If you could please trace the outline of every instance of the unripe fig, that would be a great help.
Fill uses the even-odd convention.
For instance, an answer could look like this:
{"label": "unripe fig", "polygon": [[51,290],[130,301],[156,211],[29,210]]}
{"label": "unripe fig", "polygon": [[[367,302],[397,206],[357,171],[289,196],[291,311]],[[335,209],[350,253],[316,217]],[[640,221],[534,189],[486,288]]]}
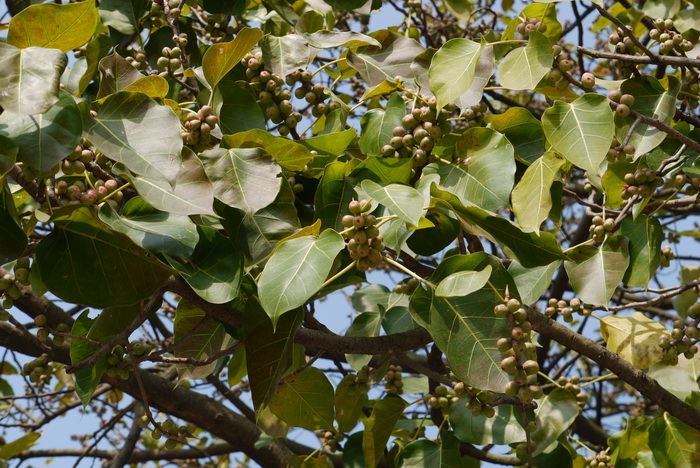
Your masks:
{"label": "unripe fig", "polygon": [[623,104],[618,104],[618,105],[615,111],[620,117],[627,117],[631,114],[631,110],[627,105]]}
{"label": "unripe fig", "polygon": [[592,88],[595,84],[595,76],[591,73],[587,72],[582,75],[580,81],[584,88],[588,89]]}

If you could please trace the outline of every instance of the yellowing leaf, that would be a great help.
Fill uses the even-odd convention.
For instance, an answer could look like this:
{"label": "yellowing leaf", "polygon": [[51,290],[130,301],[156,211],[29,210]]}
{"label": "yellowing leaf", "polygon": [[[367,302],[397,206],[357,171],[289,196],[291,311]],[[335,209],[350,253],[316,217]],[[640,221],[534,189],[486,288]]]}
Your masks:
{"label": "yellowing leaf", "polygon": [[636,312],[628,317],[623,317],[614,315],[606,317],[601,320],[601,333],[608,349],[616,353],[639,369],[644,369],[663,359],[663,350],[658,346],[659,338],[663,335],[668,335],[667,329],[662,325],[650,319],[640,312]]}
{"label": "yellowing leaf", "polygon": [[255,28],[243,28],[232,41],[213,45],[206,52],[202,60],[202,66],[204,75],[208,83],[213,87],[234,67],[238,64],[263,36],[262,30]]}

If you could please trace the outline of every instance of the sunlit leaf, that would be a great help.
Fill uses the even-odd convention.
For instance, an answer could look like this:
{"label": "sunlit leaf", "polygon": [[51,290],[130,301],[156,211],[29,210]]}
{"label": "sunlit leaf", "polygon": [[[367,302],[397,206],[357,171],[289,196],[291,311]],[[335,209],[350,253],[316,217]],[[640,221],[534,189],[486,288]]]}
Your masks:
{"label": "sunlit leaf", "polygon": [[286,138],[273,136],[268,132],[258,129],[253,129],[248,131],[225,136],[223,141],[231,148],[244,148],[259,147],[265,149],[275,160],[282,168],[292,171],[301,171],[307,163],[315,157],[306,147],[296,142]]}
{"label": "sunlit leaf", "polygon": [[124,90],[130,85],[143,78],[142,74],[124,58],[115,52],[99,60],[98,68],[100,77],[99,89],[96,98],[101,99],[117,92]]}
{"label": "sunlit leaf", "polygon": [[454,434],[461,441],[478,445],[491,444],[510,444],[525,441],[526,437],[525,431],[516,416],[518,410],[511,405],[500,405],[494,408],[497,412],[492,419],[482,415],[475,416],[471,410],[467,408],[468,399],[463,398],[449,406],[449,415]]}
{"label": "sunlit leaf", "polygon": [[531,434],[531,439],[537,443],[537,447],[533,455],[543,453],[551,444],[555,443],[559,436],[569,428],[579,414],[579,409],[576,398],[572,393],[562,388],[556,388],[541,400],[537,400],[538,406],[536,413],[537,430]]}
{"label": "sunlit leaf", "polygon": [[401,120],[406,114],[406,107],[402,97],[398,93],[393,93],[390,98],[385,109],[374,109],[370,110],[362,116],[360,123],[362,130],[362,134],[359,140],[359,146],[361,151],[367,155],[380,156],[381,152],[383,146],[388,145],[393,136],[392,129],[403,124]]}
{"label": "sunlit leaf", "polygon": [[408,444],[401,452],[401,468],[463,468],[462,458],[459,448],[459,442],[452,433],[448,431],[441,432],[440,444],[431,440],[423,439],[414,441]]}
{"label": "sunlit leaf", "polygon": [[526,304],[534,304],[548,288],[555,273],[561,265],[561,262],[553,262],[547,265],[537,267],[525,268],[518,261],[513,261],[507,269],[516,284],[521,297],[522,302]]}
{"label": "sunlit leaf", "polygon": [[123,91],[141,93],[152,98],[162,99],[166,97],[169,91],[169,84],[163,77],[156,75],[150,75],[138,79],[123,88]]}
{"label": "sunlit leaf", "polygon": [[209,47],[202,60],[202,66],[204,75],[209,85],[214,88],[224,76],[244,58],[263,36],[263,32],[259,29],[255,28],[244,28],[239,31],[234,39],[228,42],[215,44]]}
{"label": "sunlit leaf", "polygon": [[361,184],[362,189],[372,198],[387,208],[401,219],[411,225],[416,226],[423,211],[424,200],[422,196],[418,191],[411,187],[397,184],[391,184],[383,187],[376,183],[370,180],[364,180]]}
{"label": "sunlit leaf", "polygon": [[499,78],[502,86],[515,90],[529,90],[534,89],[542,78],[551,70],[553,57],[552,46],[548,38],[538,31],[533,30],[529,34],[529,39],[527,45],[522,48],[518,48],[510,52],[501,62],[499,68]]}
{"label": "sunlit leaf", "polygon": [[314,59],[321,49],[311,46],[303,36],[293,34],[290,34],[280,37],[269,35],[264,37],[261,43],[261,47],[266,64],[273,72],[282,77],[284,77],[296,70],[301,69],[305,69]]}
{"label": "sunlit leaf", "polygon": [[639,312],[635,312],[629,317],[614,315],[605,316],[601,321],[600,327],[602,336],[606,343],[607,348],[640,369],[644,369],[662,360],[664,356],[664,351],[659,345],[659,338],[664,335],[669,336],[667,329],[661,324],[647,317]]}
{"label": "sunlit leaf", "polygon": [[382,46],[377,40],[367,35],[351,31],[330,31],[324,30],[315,32],[310,34],[306,33],[302,35],[310,45],[317,48],[353,47],[363,46],[367,45]]}
{"label": "sunlit leaf", "polygon": [[532,115],[528,109],[521,107],[511,107],[505,113],[487,115],[484,120],[486,124],[492,125],[495,130],[504,134],[513,145],[517,156],[523,160],[531,163],[544,154],[545,150],[544,146],[545,142],[544,132],[542,128],[542,123]]}
{"label": "sunlit leaf", "polygon": [[532,230],[539,233],[541,224],[549,215],[552,205],[552,200],[550,190],[558,172],[566,161],[555,153],[547,152],[544,156],[536,160],[527,169],[512,193],[513,210],[517,217],[520,226],[527,230]]}
{"label": "sunlit leaf", "polygon": [[654,458],[661,468],[691,468],[700,465],[700,431],[694,429],[664,411],[649,427],[649,446],[654,454]]}
{"label": "sunlit leaf", "polygon": [[482,288],[487,282],[491,275],[492,269],[488,264],[483,270],[477,271],[459,271],[448,276],[441,281],[435,291],[436,296],[441,297],[454,297],[465,296]]}
{"label": "sunlit leaf", "polygon": [[476,67],[484,47],[484,43],[478,43],[468,39],[456,38],[448,41],[436,52],[432,59],[429,71],[430,89],[437,98],[437,107],[441,108],[463,95],[471,86],[474,79]]}
{"label": "sunlit leaf", "polygon": [[0,448],[0,459],[7,460],[30,448],[35,445],[37,440],[41,437],[42,433],[40,432],[30,432],[32,433],[26,434],[11,442],[3,444]]}
{"label": "sunlit leaf", "polygon": [[375,403],[371,415],[367,418],[363,419],[365,427],[362,442],[362,447],[367,467],[374,468],[383,457],[385,448],[395,424],[403,413],[404,410],[407,405],[403,399],[393,394],[390,394]]}
{"label": "sunlit leaf", "polygon": [[348,64],[358,71],[363,80],[370,86],[376,86],[388,79],[393,80],[398,76],[410,80],[414,75],[411,69],[411,64],[416,56],[425,49],[416,40],[385,30],[381,30],[369,34],[380,43],[382,47],[372,46],[364,46],[348,53],[347,58]]}
{"label": "sunlit leaf", "polygon": [[663,233],[661,224],[657,218],[640,215],[635,219],[627,217],[620,226],[620,233],[629,239],[630,263],[623,280],[629,287],[647,287],[650,280],[659,267],[661,259],[661,244],[663,240]]}

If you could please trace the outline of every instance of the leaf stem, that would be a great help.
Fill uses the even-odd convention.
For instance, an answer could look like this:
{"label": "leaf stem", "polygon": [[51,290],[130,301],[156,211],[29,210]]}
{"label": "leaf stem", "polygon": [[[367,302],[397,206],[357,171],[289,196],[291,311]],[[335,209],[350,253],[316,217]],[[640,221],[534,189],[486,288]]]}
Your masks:
{"label": "leaf stem", "polygon": [[312,77],[313,77],[318,73],[328,67],[335,64],[347,60],[343,57],[326,63],[317,69],[312,73]]}
{"label": "leaf stem", "polygon": [[492,43],[488,43],[488,46],[504,45],[513,44],[520,44],[529,42],[526,40],[521,40],[513,39],[512,40],[508,40],[498,41]]}
{"label": "leaf stem", "polygon": [[132,185],[131,182],[128,182],[123,185],[115,190],[111,193],[101,199],[100,198],[100,202],[103,202],[108,200],[113,197],[116,193],[121,191],[127,188]]}
{"label": "leaf stem", "polygon": [[390,258],[384,255],[384,261],[395,267],[413,278],[425,284],[433,289],[436,289],[436,286],[427,280],[419,276],[401,264]]}
{"label": "leaf stem", "polygon": [[352,269],[356,265],[356,261],[353,261],[353,262],[349,264],[344,268],[330,278],[328,279],[319,287],[318,291],[320,291],[333,282]]}
{"label": "leaf stem", "polygon": [[605,380],[611,378],[617,378],[616,374],[610,373],[605,375],[604,375],[597,378],[588,382],[582,384],[578,387],[582,388],[600,381]]}

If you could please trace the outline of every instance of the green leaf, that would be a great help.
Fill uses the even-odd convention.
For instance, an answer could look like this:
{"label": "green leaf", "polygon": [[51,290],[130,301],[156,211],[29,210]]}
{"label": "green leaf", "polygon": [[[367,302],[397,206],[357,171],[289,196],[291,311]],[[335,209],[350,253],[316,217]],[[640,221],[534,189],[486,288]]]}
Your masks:
{"label": "green leaf", "polygon": [[649,377],[655,380],[658,384],[681,400],[685,400],[694,392],[700,392],[700,388],[695,377],[692,373],[678,365],[670,365],[663,362],[659,362],[650,366],[647,373]]}
{"label": "green leaf", "polygon": [[616,464],[628,459],[636,459],[638,452],[649,451],[648,442],[648,430],[649,426],[653,421],[652,419],[644,416],[637,416],[628,420],[623,430],[612,435],[608,440],[608,444],[611,449],[611,461]]}
{"label": "green leaf", "polygon": [[367,390],[368,392],[368,386],[356,382],[356,376],[352,375],[348,375],[343,378],[336,388],[335,393],[335,418],[338,423],[338,430],[342,432],[350,432],[356,425],[363,413],[363,407],[367,405],[368,401]]}
{"label": "green leaf", "polygon": [[357,196],[355,192],[353,181],[348,177],[353,170],[356,164],[349,162],[334,161],[326,166],[314,197],[314,202],[317,208],[315,215],[316,219],[322,220],[322,228],[331,228],[340,231],[344,229],[342,225],[342,216],[348,213],[348,203]]}
{"label": "green leaf", "polygon": [[164,180],[151,178],[125,172],[118,166],[113,167],[115,173],[126,177],[131,181],[143,198],[157,209],[178,215],[213,214],[214,191],[213,186],[204,170],[203,164],[190,148],[183,147],[181,164],[177,174],[173,181]]}
{"label": "green leaf", "polygon": [[68,52],[85,44],[90,40],[98,25],[99,21],[98,11],[93,1],[80,2],[62,5],[49,3],[37,5],[32,5],[13,17],[9,25],[7,43],[19,48],[39,47],[49,49],[58,49],[62,52]]}
{"label": "green leaf", "polygon": [[126,86],[121,90],[136,93],[141,93],[151,98],[162,99],[166,98],[169,92],[169,85],[166,79],[158,75],[151,75],[147,76],[144,76]]}
{"label": "green leaf", "polygon": [[391,292],[387,287],[379,284],[371,284],[352,293],[351,301],[353,308],[358,312],[368,312],[379,313],[388,308]]}
{"label": "green leaf", "polygon": [[429,164],[424,170],[424,174],[437,173],[440,177],[440,188],[456,195],[463,204],[467,205],[472,203],[487,210],[495,211],[509,206],[509,198],[514,182],[514,177],[516,170],[513,147],[503,135],[491,129],[481,127],[467,130],[459,139],[455,148],[455,156],[465,162],[459,165],[438,162]]}
{"label": "green leaf", "polygon": [[375,200],[390,210],[391,212],[410,225],[417,226],[423,210],[423,206],[425,202],[422,196],[418,191],[411,187],[397,184],[391,184],[383,187],[371,180],[364,180],[361,184],[362,189],[366,192],[368,196]]}
{"label": "green leaf", "polygon": [[260,147],[266,150],[282,168],[291,171],[299,171],[303,170],[305,165],[315,157],[305,146],[286,138],[273,136],[269,132],[259,129],[253,129],[248,131],[224,136],[224,142],[231,148],[241,148]]}
{"label": "green leaf", "polygon": [[492,126],[497,131],[503,133],[506,137],[513,145],[517,156],[524,161],[531,163],[544,154],[545,150],[545,140],[544,133],[541,122],[533,116],[531,112],[527,109],[522,107],[512,107],[502,114],[493,114],[487,115],[484,119],[485,123]]}
{"label": "green leaf", "polygon": [[67,206],[53,213],[54,230],[38,244],[36,255],[42,278],[51,292],[65,301],[97,308],[132,304],[148,297],[170,277],[171,270],[144,249],[135,245],[126,235],[107,229],[87,205]]}
{"label": "green leaf", "polygon": [[425,50],[417,41],[387,30],[379,30],[369,35],[378,41],[382,46],[363,46],[354,51],[348,52],[346,59],[348,64],[358,71],[363,80],[371,87],[376,86],[388,79],[393,81],[397,76],[409,79],[414,77],[411,65],[416,56]]}
{"label": "green leaf", "polygon": [[[73,375],[75,390],[79,397],[84,407],[86,407],[93,395],[98,383],[99,383],[106,369],[107,363],[107,356],[103,355],[92,365],[84,367],[76,371]],[[98,351],[98,347],[88,342],[77,339],[70,340],[70,353],[71,363],[74,365],[89,358]],[[71,334],[75,336],[85,337],[86,338],[95,320],[88,318],[89,311],[87,309],[79,315],[73,324]],[[96,336],[92,339],[101,343],[107,343],[111,338],[104,336]]]}
{"label": "green leaf", "polygon": [[245,0],[203,0],[203,7],[207,12],[216,14],[223,13],[239,16],[245,12],[247,1]]}
{"label": "green leaf", "polygon": [[606,347],[639,369],[645,369],[662,360],[664,356],[664,351],[659,345],[659,340],[662,335],[670,336],[666,328],[661,324],[647,317],[640,312],[635,312],[629,317],[610,315],[601,319],[600,328],[602,336],[606,343]]}
{"label": "green leaf", "polygon": [[607,97],[598,94],[588,93],[580,97],[571,103],[556,101],[553,106],[546,110],[542,118],[542,124],[548,141],[556,151],[562,155],[570,162],[593,174],[598,174],[599,167],[605,158],[610,146],[615,130],[612,111],[609,107]]}
{"label": "green leaf", "polygon": [[521,301],[525,304],[532,304],[538,301],[543,293],[546,292],[550,285],[554,274],[561,265],[561,261],[556,261],[544,266],[525,268],[515,259],[508,268],[508,272],[512,277],[516,285],[521,297]]}
{"label": "green leaf", "polygon": [[463,442],[479,445],[492,444],[510,444],[525,441],[526,437],[525,431],[516,417],[520,410],[511,405],[500,405],[495,407],[496,413],[493,418],[488,418],[484,415],[474,416],[473,412],[467,408],[468,399],[463,398],[452,404],[449,409],[449,418],[456,437]]}
{"label": "green leaf", "polygon": [[137,33],[140,22],[150,9],[150,2],[147,0],[101,0],[99,7],[99,11],[102,22],[105,26],[109,26],[125,35],[131,35]]}
{"label": "green leaf", "polygon": [[14,260],[21,256],[27,246],[28,240],[18,221],[12,194],[4,177],[0,177],[0,238],[3,240],[0,243],[0,265]]}
{"label": "green leaf", "polygon": [[375,403],[371,415],[367,418],[363,419],[365,428],[362,441],[362,448],[367,467],[372,468],[376,467],[379,462],[383,457],[385,448],[390,436],[397,421],[398,421],[407,405],[403,399],[393,394],[390,394]]}
{"label": "green leaf", "polygon": [[270,319],[262,309],[256,298],[252,297],[247,300],[243,318],[244,341],[246,352],[246,363],[254,407],[257,413],[269,404],[276,390],[280,379],[292,361],[293,336],[301,323],[302,318],[301,309],[284,315],[280,319],[275,330]]}
{"label": "green leaf", "polygon": [[304,32],[303,36],[310,45],[317,48],[356,47],[370,45],[380,47],[381,45],[377,40],[369,36],[360,33],[349,31],[334,31],[322,30],[309,34]]}
{"label": "green leaf", "polygon": [[154,100],[142,94],[123,92],[119,92],[108,97],[100,107],[96,117],[91,117],[89,113],[83,113],[83,123],[84,135],[103,153],[109,158],[122,163],[130,170],[145,177],[156,180],[175,181],[182,162],[180,155],[183,147],[179,120],[170,107],[158,105]]}
{"label": "green leaf", "polygon": [[665,411],[662,416],[656,419],[649,427],[649,446],[654,454],[654,458],[661,468],[688,468],[697,467],[700,463],[700,448],[698,444],[700,437],[700,431],[694,429],[675,418]]}
{"label": "green leaf", "polygon": [[281,186],[280,167],[265,150],[258,148],[242,148],[226,149],[219,148],[204,151],[200,156],[206,171],[213,183],[214,195],[220,200],[230,206],[251,214],[271,204],[276,199]]}
{"label": "green leaf", "polygon": [[[174,342],[175,346],[174,353],[175,357],[194,359],[200,361],[206,360],[222,350],[228,340],[228,336],[222,323],[207,318],[207,314],[199,308],[183,299],[178,303],[174,323]],[[204,365],[181,364],[176,367],[181,378],[201,379],[206,377],[214,371],[217,361]]]}
{"label": "green leaf", "polygon": [[101,220],[115,231],[125,234],[138,245],[155,253],[164,253],[175,256],[188,257],[192,254],[198,241],[198,236],[196,226],[187,216],[174,214],[156,209],[139,197],[134,197],[125,204],[119,215],[107,202],[102,206],[98,213]]}
{"label": "green leaf", "polygon": [[450,40],[441,46],[432,59],[429,71],[430,89],[437,99],[437,107],[441,108],[457,99],[469,90],[474,79],[476,66],[484,48],[484,43],[478,43],[468,39],[456,38]]}
{"label": "green leaf", "polygon": [[345,151],[356,136],[356,130],[352,128],[339,132],[326,134],[304,139],[299,142],[310,150],[314,150],[321,154],[326,154],[335,156],[339,156]]}
{"label": "green leaf", "polygon": [[383,145],[388,145],[393,136],[392,129],[402,125],[402,119],[406,114],[406,107],[402,97],[397,93],[393,93],[390,97],[385,109],[373,109],[365,113],[361,118],[360,123],[362,130],[362,134],[359,140],[359,146],[361,151],[365,154],[375,156],[380,156]]}
{"label": "green leaf", "polygon": [[8,173],[14,166],[19,149],[16,143],[11,139],[0,134],[0,177],[1,177]]}
{"label": "green leaf", "polygon": [[79,109],[73,98],[67,92],[61,92],[58,102],[45,113],[34,115],[21,115],[6,111],[0,116],[0,132],[12,139],[19,149],[17,159],[40,174],[46,174],[64,158],[73,152],[79,142],[82,129]]}
{"label": "green leaf", "polygon": [[451,431],[445,431],[440,433],[440,444],[430,440],[424,439],[411,442],[401,451],[401,468],[463,468],[463,463],[459,448],[459,443]]}
{"label": "green leaf", "polygon": [[326,429],[332,429],[334,417],[334,388],[322,370],[313,367],[309,367],[298,374],[283,381],[277,389],[269,407],[272,413],[291,426],[304,428],[309,430]]}
{"label": "green leaf", "polygon": [[215,113],[219,118],[219,123],[221,130],[224,135],[228,135],[255,129],[265,130],[266,124],[266,119],[255,99],[248,91],[244,89],[234,82],[225,80],[220,82],[216,89],[213,104]]}
{"label": "green leaf", "polygon": [[258,284],[261,303],[266,312],[270,317],[274,327],[283,313],[302,305],[316,293],[326,279],[332,267],[335,256],[346,246],[343,239],[335,230],[327,229],[319,237],[307,236],[289,240],[277,247],[272,256],[265,265]]}
{"label": "green leaf", "polygon": [[[354,180],[359,179],[361,180],[367,178],[386,184],[396,183],[401,184],[409,184],[413,169],[412,158],[396,158],[374,157],[368,157],[357,165],[351,175]],[[370,174],[366,174],[368,170]]]}
{"label": "green leaf", "polygon": [[606,242],[599,248],[589,245],[580,245],[568,254],[571,260],[564,263],[566,269],[575,293],[583,302],[593,305],[607,305],[615,290],[622,280],[629,263],[628,242],[626,238],[619,236],[607,238]]}
{"label": "green leaf", "polygon": [[562,388],[556,388],[542,400],[538,400],[538,407],[536,411],[537,430],[531,434],[531,439],[537,443],[537,448],[533,454],[536,455],[542,453],[553,444],[557,444],[557,439],[569,428],[579,414],[580,410],[575,396],[570,392]]}
{"label": "green leaf", "polygon": [[115,52],[99,60],[98,68],[100,77],[99,89],[96,98],[101,99],[123,90],[128,86],[144,77],[139,71],[124,58]]}
{"label": "green leaf", "polygon": [[491,275],[492,269],[488,264],[483,270],[477,271],[459,271],[448,276],[441,281],[436,288],[435,295],[439,297],[454,297],[465,296],[474,292],[486,285]]}
{"label": "green leaf", "polygon": [[532,230],[539,233],[541,223],[547,219],[552,207],[551,186],[555,179],[559,170],[566,161],[554,152],[547,152],[528,167],[512,193],[513,210],[521,227],[526,230]]}
{"label": "green leaf", "polygon": [[608,166],[602,177],[602,187],[605,193],[605,205],[613,208],[617,208],[627,201],[622,199],[622,192],[625,185],[624,178],[625,174],[630,172],[634,173],[637,168],[636,164],[626,161],[616,161],[608,163]]}
{"label": "green leaf", "polygon": [[21,437],[11,442],[3,444],[0,448],[0,459],[7,460],[36,445],[36,441],[41,437],[42,433],[40,432],[32,432]]}
{"label": "green leaf", "polygon": [[324,0],[325,3],[332,6],[334,10],[351,10],[362,7],[366,2],[366,0]]}
{"label": "green leaf", "polygon": [[66,55],[58,50],[33,47],[22,49],[0,42],[0,105],[4,110],[18,114],[40,114],[49,110],[58,100],[60,77],[67,64]]}
{"label": "green leaf", "polygon": [[512,51],[501,61],[499,68],[499,77],[501,86],[514,90],[530,90],[535,89],[542,78],[551,70],[553,58],[552,45],[548,38],[541,33],[533,30],[529,34],[529,39],[526,46]]}
{"label": "green leaf", "polygon": [[301,69],[306,69],[314,60],[320,49],[311,46],[304,37],[296,34],[290,34],[280,37],[269,35],[265,36],[261,42],[261,47],[266,66],[279,76],[284,77],[296,70]]}
{"label": "green leaf", "polygon": [[661,245],[664,237],[662,227],[658,219],[644,215],[640,215],[635,219],[625,218],[620,227],[620,233],[629,239],[630,264],[623,279],[624,283],[632,287],[647,287],[650,280],[658,269],[661,259]]}
{"label": "green leaf", "polygon": [[85,58],[87,62],[87,68],[79,81],[78,88],[73,94],[82,95],[89,85],[98,69],[100,61],[108,54],[112,46],[111,41],[106,35],[98,35],[87,44],[85,54]]}
{"label": "green leaf", "polygon": [[457,237],[461,229],[459,222],[453,214],[443,208],[437,208],[428,211],[424,218],[435,226],[415,230],[407,240],[408,247],[415,253],[420,255],[431,256],[441,251],[453,242]]}
{"label": "green leaf", "polygon": [[218,304],[227,303],[239,296],[241,282],[243,274],[243,258],[240,253],[232,249],[227,238],[219,233],[214,229],[204,226],[197,226],[199,240],[190,260],[185,263],[180,263],[172,259],[168,259],[171,266],[181,272],[184,279],[200,297],[211,303]]}
{"label": "green leaf", "polygon": [[[625,94],[631,94],[636,98],[631,110],[669,125],[676,111],[677,97],[681,89],[681,82],[674,76],[668,76],[668,89],[664,88],[658,80],[652,76],[645,75],[627,80],[621,86],[620,91]],[[646,123],[639,123],[634,130],[628,144],[635,146],[634,160],[656,148],[666,137],[666,133]],[[615,119],[618,135],[625,139],[634,120],[630,118],[622,118],[616,115]]]}
{"label": "green leaf", "polygon": [[213,89],[218,84],[227,73],[233,69],[258,42],[263,36],[263,32],[257,28],[244,28],[238,32],[234,39],[228,42],[215,44],[208,48],[202,59],[202,67],[204,75],[209,84]]}

